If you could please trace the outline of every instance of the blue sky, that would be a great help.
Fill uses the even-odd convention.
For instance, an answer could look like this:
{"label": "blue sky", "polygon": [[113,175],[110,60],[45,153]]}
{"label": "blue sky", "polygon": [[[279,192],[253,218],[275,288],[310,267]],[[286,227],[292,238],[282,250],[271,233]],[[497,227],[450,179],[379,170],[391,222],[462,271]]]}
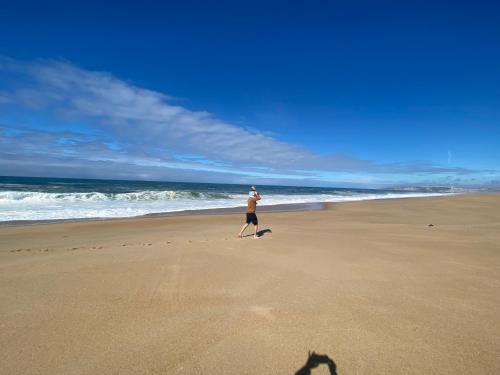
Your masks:
{"label": "blue sky", "polygon": [[41,2],[9,1],[3,4],[0,16],[0,140],[0,174],[197,181],[374,187],[406,184],[487,185],[500,183],[500,4],[493,2],[349,2],[321,1],[299,2],[147,2]]}

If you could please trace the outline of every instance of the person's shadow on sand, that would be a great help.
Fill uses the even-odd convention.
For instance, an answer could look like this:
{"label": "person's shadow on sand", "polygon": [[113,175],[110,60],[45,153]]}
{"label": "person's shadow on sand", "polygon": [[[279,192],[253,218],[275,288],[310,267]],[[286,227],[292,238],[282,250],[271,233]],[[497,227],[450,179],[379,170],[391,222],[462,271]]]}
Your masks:
{"label": "person's shadow on sand", "polygon": [[[257,236],[260,237],[264,236],[267,233],[272,233],[272,230],[270,228],[266,228],[268,229],[261,230],[257,232]],[[249,237],[254,235],[252,234],[248,234],[246,235],[242,236],[244,237]]]}
{"label": "person's shadow on sand", "polygon": [[321,364],[325,364],[329,367],[330,375],[338,375],[336,369],[336,365],[334,361],[326,355],[319,355],[314,352],[308,352],[308,358],[304,366],[297,371],[294,375],[310,375],[312,369],[317,367]]}
{"label": "person's shadow on sand", "polygon": [[258,231],[257,234],[257,236],[261,237],[265,234],[268,233],[272,233],[274,232],[270,229],[272,228],[266,228],[268,229],[263,229]]}
{"label": "person's shadow on sand", "polygon": [[270,228],[266,228],[268,229],[261,230],[257,232],[257,234],[259,237],[263,236],[267,233],[272,233],[272,230]]}

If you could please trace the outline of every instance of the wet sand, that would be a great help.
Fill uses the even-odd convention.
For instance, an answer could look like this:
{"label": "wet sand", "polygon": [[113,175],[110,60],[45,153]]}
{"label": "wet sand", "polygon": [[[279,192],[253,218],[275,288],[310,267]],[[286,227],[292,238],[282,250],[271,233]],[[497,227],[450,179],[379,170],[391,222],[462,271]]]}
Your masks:
{"label": "wet sand", "polygon": [[[500,374],[500,194],[432,198],[398,199],[330,204],[326,210],[303,212],[264,212],[259,215],[263,232],[261,239],[236,239],[244,215],[234,214],[152,217],[121,220],[73,222],[0,228],[0,365],[3,374],[293,374],[305,364],[309,350],[328,355],[336,364],[338,374]],[[313,374],[330,373],[324,363],[313,370]]]}

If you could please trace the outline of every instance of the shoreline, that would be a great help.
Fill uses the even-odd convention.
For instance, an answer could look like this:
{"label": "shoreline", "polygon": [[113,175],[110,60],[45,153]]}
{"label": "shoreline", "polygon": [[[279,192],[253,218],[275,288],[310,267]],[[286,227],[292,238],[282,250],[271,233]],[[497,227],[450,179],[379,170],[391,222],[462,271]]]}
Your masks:
{"label": "shoreline", "polygon": [[[201,209],[196,209],[154,213],[150,213],[142,215],[119,217],[100,217],[78,218],[58,219],[36,220],[22,220],[0,221],[0,228],[5,227],[10,227],[40,225],[79,222],[101,222],[121,220],[129,220],[145,218],[171,217],[184,216],[202,216],[232,214],[245,214],[245,205],[232,207]],[[387,197],[346,200],[341,201],[321,202],[293,203],[285,204],[259,205],[258,212],[266,213],[269,212],[294,212],[324,210],[328,205],[345,203],[369,201],[388,200],[409,199],[430,198],[456,196],[464,195],[495,194],[494,192],[475,192],[471,193],[455,193],[431,194],[423,196]]]}
{"label": "shoreline", "polygon": [[[206,209],[189,210],[155,213],[151,213],[143,215],[124,217],[106,217],[63,219],[41,220],[26,220],[6,221],[0,222],[0,228],[5,227],[11,227],[37,225],[60,224],[64,223],[99,222],[131,220],[168,217],[189,216],[206,216],[215,215],[244,214],[247,206],[239,206],[233,207]],[[312,202],[308,203],[284,204],[259,206],[259,212],[296,212],[305,211],[322,210],[328,202]]]}

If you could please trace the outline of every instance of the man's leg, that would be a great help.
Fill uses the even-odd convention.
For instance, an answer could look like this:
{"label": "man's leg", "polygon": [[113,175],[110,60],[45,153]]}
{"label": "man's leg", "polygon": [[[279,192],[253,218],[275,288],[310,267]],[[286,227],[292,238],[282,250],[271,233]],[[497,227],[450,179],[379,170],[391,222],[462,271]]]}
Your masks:
{"label": "man's leg", "polygon": [[238,237],[241,238],[244,231],[247,227],[248,227],[249,223],[245,223],[242,227],[240,233],[239,231]]}
{"label": "man's leg", "polygon": [[258,233],[258,224],[255,224],[254,227],[254,238],[259,238]]}

